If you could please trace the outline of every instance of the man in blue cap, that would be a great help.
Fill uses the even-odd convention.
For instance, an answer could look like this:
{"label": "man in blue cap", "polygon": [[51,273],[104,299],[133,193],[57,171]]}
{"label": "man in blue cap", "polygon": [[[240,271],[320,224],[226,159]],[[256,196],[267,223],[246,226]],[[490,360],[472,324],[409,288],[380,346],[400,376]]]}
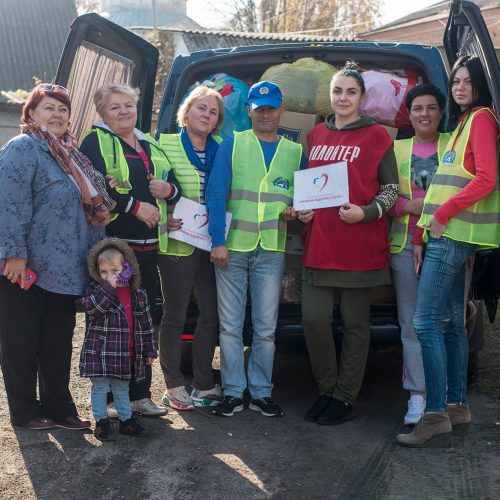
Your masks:
{"label": "man in blue cap", "polygon": [[[221,373],[225,400],[212,411],[217,415],[229,417],[243,410],[243,393],[248,386],[251,399],[249,408],[269,417],[283,416],[283,410],[271,400],[272,376],[275,347],[274,341],[283,271],[287,220],[296,216],[292,208],[294,172],[300,168],[303,156],[301,146],[278,135],[277,131],[284,108],[281,91],[276,84],[263,80],[250,87],[247,106],[253,129],[233,134],[222,142],[217,153],[206,191],[206,202],[209,215],[209,231],[212,237],[211,259],[215,266],[220,327]],[[247,372],[244,366],[244,350],[242,334],[248,289],[251,297],[253,337]],[[225,236],[225,211],[233,214],[227,238]]]}

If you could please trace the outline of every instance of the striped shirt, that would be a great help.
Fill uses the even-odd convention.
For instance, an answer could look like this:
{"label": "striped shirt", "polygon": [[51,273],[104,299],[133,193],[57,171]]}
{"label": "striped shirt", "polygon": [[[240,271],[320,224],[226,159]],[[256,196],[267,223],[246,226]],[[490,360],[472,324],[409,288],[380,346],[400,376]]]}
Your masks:
{"label": "striped shirt", "polygon": [[[197,168],[194,166],[199,176],[200,182],[200,203],[204,205],[205,205],[205,182],[206,172]],[[195,150],[195,152],[202,163],[205,164],[205,161],[206,155],[205,151],[201,151]]]}

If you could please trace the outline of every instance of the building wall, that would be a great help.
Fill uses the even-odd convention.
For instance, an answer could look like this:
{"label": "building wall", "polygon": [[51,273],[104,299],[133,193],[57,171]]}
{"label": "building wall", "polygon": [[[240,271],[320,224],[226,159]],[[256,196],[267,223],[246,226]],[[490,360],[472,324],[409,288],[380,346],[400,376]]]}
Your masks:
{"label": "building wall", "polygon": [[[445,27],[448,19],[447,14],[443,14],[443,16],[436,16],[427,20],[416,21],[412,24],[407,24],[371,33],[358,35],[360,39],[369,41],[390,42],[403,42],[436,45],[442,45]],[[491,8],[485,8],[481,12],[490,33],[494,47],[500,50],[500,6]]]}
{"label": "building wall", "polygon": [[[119,9],[142,9],[150,11],[152,8],[152,0],[101,0],[102,11],[107,12],[113,11]],[[186,15],[186,0],[156,0],[156,9],[171,10]]]}

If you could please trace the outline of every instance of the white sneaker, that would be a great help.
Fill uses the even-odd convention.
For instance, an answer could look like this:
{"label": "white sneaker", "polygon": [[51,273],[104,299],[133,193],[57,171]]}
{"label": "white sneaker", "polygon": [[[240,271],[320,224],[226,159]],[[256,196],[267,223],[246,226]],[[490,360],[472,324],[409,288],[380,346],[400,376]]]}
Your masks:
{"label": "white sneaker", "polygon": [[419,394],[415,394],[410,397],[408,404],[408,411],[404,418],[404,425],[410,425],[417,424],[421,418],[425,410],[426,402],[423,396]]}
{"label": "white sneaker", "polygon": [[118,413],[114,402],[112,402],[107,405],[107,412],[108,418],[111,418],[118,419]]}
{"label": "white sneaker", "polygon": [[219,405],[223,399],[223,392],[221,386],[216,384],[212,389],[204,390],[200,390],[194,388],[191,394],[191,398],[193,402],[195,407],[210,407]]}
{"label": "white sneaker", "polygon": [[167,414],[167,410],[165,407],[156,405],[150,398],[145,398],[137,400],[131,401],[131,407],[133,412],[140,414],[144,416],[153,417],[157,417],[162,416]]}
{"label": "white sneaker", "polygon": [[184,386],[179,386],[174,388],[166,390],[162,398],[163,404],[171,407],[178,410],[189,410],[194,409],[194,404],[192,399],[187,392]]}

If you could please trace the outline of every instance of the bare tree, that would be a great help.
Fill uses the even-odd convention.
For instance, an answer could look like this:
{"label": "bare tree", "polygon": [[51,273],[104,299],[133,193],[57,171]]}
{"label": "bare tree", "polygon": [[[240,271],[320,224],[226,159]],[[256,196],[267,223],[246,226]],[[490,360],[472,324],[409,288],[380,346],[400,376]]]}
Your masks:
{"label": "bare tree", "polygon": [[343,0],[237,0],[228,4],[232,9],[232,15],[228,23],[229,28],[241,31],[262,32],[315,32],[322,35],[352,37],[357,33],[369,30],[375,25],[380,12],[382,0],[351,0],[347,2]]}

